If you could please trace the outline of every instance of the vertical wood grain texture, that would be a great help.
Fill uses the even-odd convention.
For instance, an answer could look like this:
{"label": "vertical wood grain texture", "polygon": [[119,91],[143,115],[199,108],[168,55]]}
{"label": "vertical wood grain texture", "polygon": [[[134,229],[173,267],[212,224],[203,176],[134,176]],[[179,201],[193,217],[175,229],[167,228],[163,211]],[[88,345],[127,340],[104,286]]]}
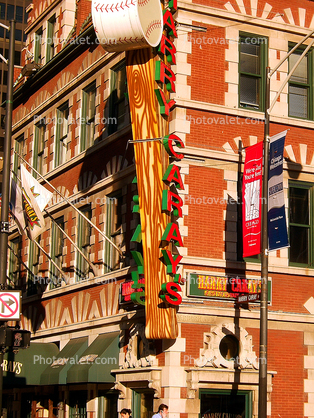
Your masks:
{"label": "vertical wood grain texture", "polygon": [[[165,186],[162,181],[162,177],[169,162],[168,156],[160,142],[134,143],[135,161],[136,165],[142,236],[145,281],[146,337],[150,339],[175,339],[178,335],[178,329],[176,317],[176,308],[164,304],[159,297],[162,282],[172,281],[166,272],[166,267],[161,260],[162,255],[160,245],[162,235],[166,228],[169,218],[162,210],[162,191]],[[154,91],[156,84],[154,79],[155,69],[155,62],[151,48],[132,51],[128,51],[126,56],[127,64],[127,77],[131,119],[133,135],[133,140],[158,138],[166,135],[167,124],[160,115],[158,102]]]}

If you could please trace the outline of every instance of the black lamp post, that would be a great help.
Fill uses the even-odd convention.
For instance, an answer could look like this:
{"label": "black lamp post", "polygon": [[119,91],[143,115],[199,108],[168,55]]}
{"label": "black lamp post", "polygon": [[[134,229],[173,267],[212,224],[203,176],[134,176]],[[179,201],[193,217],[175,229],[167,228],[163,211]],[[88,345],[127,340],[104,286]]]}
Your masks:
{"label": "black lamp post", "polygon": [[[10,172],[11,150],[12,122],[13,100],[13,86],[14,66],[15,44],[15,20],[10,20],[10,27],[0,24],[3,27],[7,30],[10,30],[8,65],[8,77],[6,105],[5,133],[4,144],[3,169],[2,196],[1,211],[0,234],[0,290],[6,290],[7,257],[9,224],[9,205],[10,183]],[[2,398],[3,376],[3,370],[0,366],[0,415],[2,415]],[[3,353],[0,349],[0,364],[3,364]]]}

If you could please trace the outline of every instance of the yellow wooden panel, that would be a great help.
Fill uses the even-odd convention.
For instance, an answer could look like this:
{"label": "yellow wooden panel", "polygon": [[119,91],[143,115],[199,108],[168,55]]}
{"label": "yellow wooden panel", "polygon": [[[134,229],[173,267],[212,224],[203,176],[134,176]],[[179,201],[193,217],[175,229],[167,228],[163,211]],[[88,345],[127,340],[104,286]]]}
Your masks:
{"label": "yellow wooden panel", "polygon": [[[176,308],[169,305],[165,305],[159,295],[161,284],[173,280],[166,274],[166,267],[161,260],[162,255],[160,245],[162,236],[169,221],[168,216],[161,211],[162,205],[162,190],[166,187],[161,179],[169,163],[169,158],[161,142],[134,143],[141,222],[144,266],[146,310],[146,337],[150,339],[175,339],[178,335],[178,329],[176,317]],[[152,50],[149,48],[127,52],[127,77],[131,119],[133,135],[133,140],[158,138],[167,134],[168,125],[160,115],[158,102],[154,91],[156,84],[154,80],[155,68],[155,59],[152,54]]]}

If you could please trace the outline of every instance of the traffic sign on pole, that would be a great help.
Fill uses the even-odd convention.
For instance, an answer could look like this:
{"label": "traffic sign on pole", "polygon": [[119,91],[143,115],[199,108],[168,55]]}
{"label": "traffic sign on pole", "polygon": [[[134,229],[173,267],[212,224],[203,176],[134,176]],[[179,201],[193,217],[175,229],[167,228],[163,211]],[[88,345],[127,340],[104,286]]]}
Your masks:
{"label": "traffic sign on pole", "polygon": [[0,294],[0,320],[18,320],[20,319],[21,297],[21,291],[1,291]]}

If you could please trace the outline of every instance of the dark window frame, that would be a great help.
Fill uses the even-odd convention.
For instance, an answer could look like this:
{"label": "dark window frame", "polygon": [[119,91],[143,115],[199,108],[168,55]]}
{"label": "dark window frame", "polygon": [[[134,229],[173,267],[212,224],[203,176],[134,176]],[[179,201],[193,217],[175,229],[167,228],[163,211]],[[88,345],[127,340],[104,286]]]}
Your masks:
{"label": "dark window frame", "polygon": [[[288,197],[289,203],[289,240],[290,244],[289,251],[289,265],[293,266],[309,268],[314,268],[314,256],[313,252],[314,244],[314,203],[314,183],[305,182],[289,181]],[[293,210],[292,201],[292,194],[291,189],[308,190],[308,223],[295,222],[291,222],[292,214]],[[294,242],[293,237],[292,228],[297,229],[301,232],[308,229],[307,256],[307,262],[300,262],[296,261],[295,256],[292,252],[294,251],[293,242]],[[295,208],[304,209],[304,205],[298,205],[296,201]],[[298,239],[298,248],[302,249],[301,243]],[[294,258],[294,260],[290,259]]]}
{"label": "dark window frame", "polygon": [[54,36],[56,21],[56,17],[54,14],[47,22],[47,38],[46,57],[46,63],[52,59],[54,57],[55,53],[55,49]]}
{"label": "dark window frame", "polygon": [[13,162],[13,174],[15,181],[18,181],[18,179],[21,179],[20,168],[21,163],[22,161],[19,156],[20,154],[23,158],[25,156],[24,154],[24,150],[26,142],[24,135],[25,134],[22,134],[17,137],[14,142],[15,144],[15,149],[16,153],[14,153]]}
{"label": "dark window frame", "polygon": [[[65,225],[64,216],[61,216],[53,221],[51,225],[51,258],[57,265],[62,270],[63,258],[64,236],[63,232],[59,229],[57,225],[58,225],[64,230]],[[54,265],[50,262],[50,271],[51,277],[49,283],[49,288],[51,289],[62,286],[61,285],[62,278],[61,274]]]}
{"label": "dark window frame", "polygon": [[42,43],[43,29],[41,26],[35,33],[35,41],[34,39],[35,44],[34,51],[34,62],[38,64],[41,64],[42,62]]}
{"label": "dark window frame", "polygon": [[[45,142],[46,124],[45,119],[41,119],[38,123],[35,124],[34,140],[33,157],[33,168],[39,172],[41,174],[43,174],[44,158]],[[37,176],[35,172],[33,173],[34,177],[37,178]]]}
{"label": "dark window frame", "polygon": [[19,236],[18,236],[9,241],[9,244],[11,248],[9,250],[9,260],[8,267],[9,267],[8,271],[9,283],[8,282],[9,289],[12,288],[16,289],[19,287],[20,275],[20,268],[21,264],[20,259],[22,247],[21,237]]}
{"label": "dark window frame", "polygon": [[96,95],[97,91],[96,86],[96,81],[94,81],[82,90],[82,101],[81,124],[81,133],[80,150],[81,152],[92,146],[94,143],[95,128],[96,108]]}
{"label": "dark window frame", "polygon": [[126,68],[126,64],[124,60],[116,66],[111,69],[110,82],[109,112],[108,129],[109,134],[111,134],[126,126],[128,122],[128,94],[127,85]]}
{"label": "dark window frame", "polygon": [[[89,222],[88,222],[78,213],[77,236],[77,245],[84,254],[89,260],[91,251],[91,242],[92,228]],[[87,280],[89,277],[90,266],[87,262],[82,256],[79,252],[77,252],[76,269],[76,281],[78,282],[83,280]],[[90,204],[80,208],[80,210],[90,221],[92,217],[92,208]]]}
{"label": "dark window frame", "polygon": [[56,126],[55,147],[55,167],[56,167],[62,164],[66,161],[67,139],[69,128],[69,105],[68,101],[64,103],[57,109],[56,114],[57,121],[56,119]]}
{"label": "dark window frame", "polygon": [[[237,390],[223,389],[200,389],[199,391],[200,407],[200,411],[199,418],[202,418],[204,415],[202,415],[202,403],[201,405],[202,399],[202,395],[220,395],[229,397],[232,395],[236,395],[245,396],[245,417],[242,418],[252,418],[253,391],[239,389]],[[205,412],[203,412],[203,414],[205,414]]]}
{"label": "dark window frame", "polygon": [[[239,63],[238,67],[239,77],[239,107],[250,110],[261,111],[265,111],[265,95],[266,73],[266,69],[268,61],[268,39],[267,37],[254,34],[250,33],[245,33],[241,32],[239,39]],[[259,73],[248,72],[241,69],[241,62],[243,65],[243,60],[241,60],[241,53],[246,53],[241,51],[241,46],[243,45],[259,46],[260,55],[256,55],[259,57]],[[244,78],[258,81],[259,87],[256,99],[256,103],[251,103],[247,102],[241,98],[241,88],[243,81],[241,82]]]}
{"label": "dark window frame", "polygon": [[[38,246],[32,241],[35,241],[39,243],[41,239],[41,235],[39,235],[35,240],[31,241],[29,241],[29,263],[27,286],[27,294],[28,296],[32,295],[37,294],[38,284],[39,283],[38,276],[40,269],[40,250]],[[34,279],[37,278],[36,280]]]}
{"label": "dark window frame", "polygon": [[[310,49],[305,56],[307,59],[307,83],[294,80],[292,75],[288,83],[288,116],[291,117],[304,120],[313,120],[314,118],[313,93],[314,95],[314,79],[313,75],[314,65],[314,50]],[[295,89],[307,89],[307,112],[306,116],[299,116],[292,112],[290,107],[291,105],[292,94],[290,90],[294,88]],[[300,56],[307,46],[299,46],[291,55],[296,55]],[[288,60],[289,71],[291,70],[290,65],[291,65],[292,68],[294,64],[290,64],[290,56]],[[289,49],[293,48],[294,44],[289,43]],[[303,62],[301,61],[299,65]]]}
{"label": "dark window frame", "polygon": [[[123,246],[124,238],[122,227],[122,205],[123,199],[121,190],[118,190],[106,196],[106,234],[113,242],[113,243],[119,247]],[[120,259],[118,251],[107,241],[105,241],[104,248],[104,263],[105,273],[116,270],[120,268]]]}

